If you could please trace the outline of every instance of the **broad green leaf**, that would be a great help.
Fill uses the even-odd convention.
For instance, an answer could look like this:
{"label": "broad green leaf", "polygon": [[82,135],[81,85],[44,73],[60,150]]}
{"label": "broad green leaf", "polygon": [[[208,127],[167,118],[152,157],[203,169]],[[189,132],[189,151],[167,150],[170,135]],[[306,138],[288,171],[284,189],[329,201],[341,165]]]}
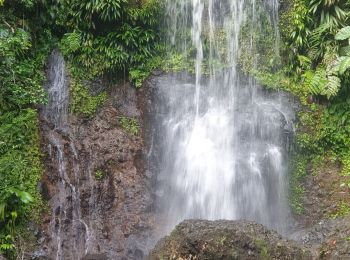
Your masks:
{"label": "broad green leaf", "polygon": [[305,80],[305,84],[311,93],[318,95],[321,94],[322,96],[327,83],[327,79],[326,70],[323,68],[319,68],[314,72],[310,70],[308,71],[304,74]]}
{"label": "broad green leaf", "polygon": [[10,191],[11,192],[19,198],[24,204],[27,204],[34,201],[33,197],[27,192],[23,191],[13,188],[11,188]]}
{"label": "broad green leaf", "polygon": [[303,68],[307,68],[309,69],[312,62],[311,59],[310,59],[307,57],[302,55],[298,55],[297,57],[300,63]]}
{"label": "broad green leaf", "polygon": [[340,57],[339,72],[340,74],[344,74],[346,70],[350,68],[350,56],[342,56],[344,57]]}
{"label": "broad green leaf", "polygon": [[350,46],[344,46],[346,47],[341,47],[339,53],[341,56],[350,56]]}
{"label": "broad green leaf", "polygon": [[348,26],[343,28],[336,34],[335,39],[338,40],[345,40],[350,38],[350,26]]}
{"label": "broad green leaf", "polygon": [[327,82],[324,89],[321,94],[327,96],[328,99],[333,96],[335,96],[340,88],[341,84],[339,77],[332,75],[333,76],[328,76],[327,81]]}

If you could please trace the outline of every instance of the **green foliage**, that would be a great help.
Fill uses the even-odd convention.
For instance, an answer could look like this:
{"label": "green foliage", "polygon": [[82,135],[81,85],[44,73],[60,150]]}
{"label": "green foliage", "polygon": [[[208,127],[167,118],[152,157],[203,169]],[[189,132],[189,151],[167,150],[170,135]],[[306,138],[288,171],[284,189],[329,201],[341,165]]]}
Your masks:
{"label": "green foliage", "polygon": [[74,113],[80,116],[91,118],[95,115],[98,108],[99,107],[104,104],[107,99],[107,93],[103,92],[95,96],[91,95],[85,85],[80,81],[76,79],[72,79],[70,84],[71,98],[70,110]]}
{"label": "green foliage", "polygon": [[[290,9],[283,14],[282,23],[281,23],[284,40],[286,44],[285,57],[290,57],[284,61],[288,64],[290,74],[295,74],[305,79],[304,85],[310,94],[325,96],[329,99],[336,96],[339,92],[349,76],[346,72],[350,66],[350,58],[347,50],[350,41],[344,42],[349,38],[348,15],[350,8],[348,1],[344,0],[314,0],[310,1],[300,0],[294,0]],[[291,47],[293,51],[289,51]]]}
{"label": "green foliage", "polygon": [[42,87],[44,79],[43,69],[47,55],[52,47],[53,38],[49,30],[42,30],[37,21],[37,17],[28,21],[26,16],[30,17],[34,9],[40,10],[38,2],[28,0],[24,1],[15,0],[13,1],[4,1],[2,6],[0,5],[0,126],[0,252],[10,259],[15,258],[15,243],[20,231],[29,220],[34,221],[38,220],[43,208],[43,202],[37,190],[37,184],[41,177],[42,169],[40,156],[37,111],[33,108],[46,102],[46,95]]}
{"label": "green foliage", "polygon": [[35,215],[40,214],[40,206],[42,203],[40,196],[37,191],[37,183],[41,177],[42,167],[40,159],[37,113],[34,109],[26,109],[19,112],[7,112],[0,116],[1,125],[0,126],[0,246],[3,250],[8,249],[7,253],[13,253],[13,247],[8,246],[13,245],[17,226],[25,223],[26,219],[30,219],[35,220]]}
{"label": "green foliage", "polygon": [[28,204],[34,201],[33,197],[29,193],[19,190],[15,188],[8,188],[0,202],[0,223],[3,224],[6,231],[10,233],[12,237],[14,237],[16,225],[16,221],[18,217],[19,213],[22,209],[22,205]]}
{"label": "green foliage", "polygon": [[345,27],[340,30],[339,31],[335,36],[335,40],[341,41],[342,40],[346,40],[350,38],[350,26],[347,26]]}
{"label": "green foliage", "polygon": [[287,3],[292,6],[290,6],[287,11],[282,13],[280,21],[281,33],[288,45],[296,49],[302,48],[306,43],[307,37],[311,34],[310,30],[308,26],[311,22],[312,18],[308,15],[309,11],[307,4],[307,1],[303,0],[294,0],[290,2],[292,3]]}
{"label": "green foliage", "polygon": [[132,135],[137,136],[140,134],[140,126],[136,118],[130,118],[125,116],[121,116],[119,119],[119,122],[122,128],[123,129],[128,133]]}
{"label": "green foliage", "polygon": [[326,107],[314,104],[310,108],[299,114],[299,122],[297,127],[298,131],[296,137],[297,141],[292,166],[292,171],[290,179],[290,189],[291,187],[290,198],[291,204],[294,211],[299,214],[303,212],[303,195],[304,191],[303,182],[306,175],[306,169],[309,164],[309,170],[313,171],[317,169],[323,170],[324,166],[322,163],[326,157],[332,156],[332,161],[336,161],[341,162],[343,166],[342,173],[345,177],[350,171],[350,120],[350,116],[349,112],[350,106],[349,100],[345,100],[333,104]]}
{"label": "green foliage", "polygon": [[43,65],[43,61],[39,56],[35,59],[32,58],[29,52],[32,46],[29,33],[21,29],[5,28],[3,24],[0,23],[0,109],[2,111],[19,107],[25,107],[31,104],[37,104],[45,101],[45,95],[42,87],[43,73],[40,71]]}
{"label": "green foliage", "polygon": [[143,83],[155,69],[160,68],[164,63],[164,61],[161,56],[156,56],[138,66],[136,66],[129,71],[130,80],[135,84],[136,88],[140,88],[141,87]]}
{"label": "green foliage", "polygon": [[[343,164],[342,175],[345,176],[350,176],[350,148],[349,151],[344,153],[342,156],[341,160]],[[350,188],[350,180],[348,183],[348,187]]]}
{"label": "green foliage", "polygon": [[336,96],[339,90],[341,85],[341,81],[339,77],[337,72],[333,69],[334,67],[329,66],[326,68],[319,66],[315,71],[311,70],[306,71],[303,76],[304,80],[305,88],[309,90],[309,93],[317,95],[323,95],[329,97]]}
{"label": "green foliage", "polygon": [[106,74],[113,75],[117,72],[124,72],[143,63],[157,54],[156,42],[160,40],[160,36],[158,26],[163,1],[150,0],[133,2],[126,0],[112,0],[108,1],[104,0],[94,1],[65,0],[60,2],[58,9],[64,13],[59,20],[59,24],[67,25],[71,31],[66,33],[65,37],[61,40],[61,48],[66,56],[71,58],[78,66],[83,66],[90,70],[97,67],[96,75],[101,75]]}
{"label": "green foliage", "polygon": [[10,235],[8,235],[0,234],[0,253],[3,254],[10,255],[14,255],[15,253],[14,237],[13,237]]}
{"label": "green foliage", "polygon": [[348,11],[347,9],[349,4],[347,0],[311,0],[309,7],[309,14],[314,15],[315,21],[319,24],[327,24],[331,29],[335,29],[341,27],[339,26],[344,26],[344,23],[347,19]]}
{"label": "green foliage", "polygon": [[338,209],[336,213],[332,214],[331,217],[332,218],[334,219],[339,217],[343,217],[349,214],[350,212],[350,206],[345,201],[341,201],[339,205],[338,204]]}
{"label": "green foliage", "polygon": [[100,169],[96,171],[95,174],[95,179],[98,181],[100,181],[104,179],[105,175],[105,173]]}
{"label": "green foliage", "polygon": [[286,76],[285,70],[278,70],[274,72],[270,71],[253,70],[250,74],[254,76],[257,81],[263,86],[269,89],[284,90],[290,92],[299,97],[302,103],[305,104],[307,103],[307,99],[309,95],[309,91],[306,89],[304,87],[297,78],[290,77]]}
{"label": "green foliage", "polygon": [[304,211],[304,202],[303,204],[305,188],[304,187],[304,182],[306,175],[307,159],[305,156],[301,155],[295,155],[293,160],[292,163],[292,170],[289,183],[290,183],[290,196],[289,198],[290,204],[294,213],[298,214],[302,214]]}
{"label": "green foliage", "polygon": [[[315,174],[316,169],[322,170],[324,159],[330,157],[332,161],[341,162],[343,166],[342,174],[346,176],[350,170],[350,130],[349,115],[350,107],[349,103],[350,61],[350,50],[349,39],[350,35],[348,14],[350,10],[349,2],[344,0],[294,0],[290,2],[284,1],[287,6],[280,20],[281,33],[284,45],[282,57],[282,68],[277,72],[260,69],[252,73],[262,84],[277,89],[283,89],[293,93],[299,97],[304,105],[303,111],[299,116],[299,121],[297,128],[296,145],[291,166],[290,187],[290,201],[294,212],[300,215],[303,211],[304,181],[307,170]],[[345,205],[340,205],[340,215],[347,211]],[[330,100],[326,102],[322,96]]]}
{"label": "green foliage", "polygon": [[350,105],[349,101],[340,103],[331,106],[326,109],[323,120],[324,126],[322,130],[321,140],[327,147],[339,152],[350,147],[350,138],[349,140],[350,132],[350,117],[349,113]]}
{"label": "green foliage", "polygon": [[339,60],[339,74],[344,74],[350,67],[350,56],[345,56],[347,57],[340,57]]}
{"label": "green foliage", "polygon": [[82,69],[76,67],[70,66],[71,77],[70,84],[70,111],[75,114],[82,117],[91,118],[95,116],[97,109],[105,103],[107,99],[107,93],[104,91],[96,95],[92,95],[87,87],[89,80],[93,79],[91,75],[88,75],[88,73]]}
{"label": "green foliage", "polygon": [[263,240],[256,240],[256,245],[260,252],[259,255],[259,259],[266,260],[271,259],[270,253],[268,251],[267,243]]}

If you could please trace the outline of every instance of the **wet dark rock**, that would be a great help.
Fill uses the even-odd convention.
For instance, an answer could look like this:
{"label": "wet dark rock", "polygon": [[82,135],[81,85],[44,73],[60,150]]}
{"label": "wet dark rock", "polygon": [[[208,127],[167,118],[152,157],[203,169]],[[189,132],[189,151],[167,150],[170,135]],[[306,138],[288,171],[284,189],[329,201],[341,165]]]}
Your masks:
{"label": "wet dark rock", "polygon": [[106,260],[108,259],[106,255],[107,254],[89,254],[85,256],[80,260]]}
{"label": "wet dark rock", "polygon": [[[31,259],[34,260],[44,260],[49,259],[47,253],[42,249],[38,249],[40,250],[35,251],[33,254]],[[1,256],[0,259],[1,260]]]}
{"label": "wet dark rock", "polygon": [[313,227],[299,231],[293,234],[291,238],[301,243],[311,250],[315,259],[350,259],[350,216],[336,219],[330,219],[321,221]]}
{"label": "wet dark rock", "polygon": [[216,221],[194,220],[187,220],[177,226],[170,236],[166,237],[159,241],[147,258],[151,260],[170,259],[249,259],[311,259],[311,252],[295,242],[283,238],[275,232],[269,230],[263,226],[252,222],[242,221]]}
{"label": "wet dark rock", "polygon": [[[133,117],[142,125],[146,119],[143,115],[140,101],[147,92],[138,92],[128,84],[115,86],[106,105],[100,109],[95,117],[89,120],[69,115],[66,131],[56,131],[43,117],[41,121],[42,148],[46,171],[39,188],[48,200],[51,207],[51,211],[42,227],[45,232],[45,240],[40,247],[40,252],[45,252],[50,260],[56,258],[57,250],[57,234],[61,233],[61,253],[62,259],[120,259],[124,257],[128,259],[139,259],[147,252],[149,240],[154,224],[154,212],[149,210],[153,202],[153,197],[149,196],[153,177],[153,173],[145,174],[145,161],[146,148],[142,132],[139,136],[135,136],[122,129],[119,122],[121,116]],[[59,149],[52,142],[53,138],[62,144],[66,169],[65,185],[61,185],[62,180],[59,173]],[[97,94],[107,88],[99,86],[103,82],[97,81],[89,85]],[[98,179],[95,175],[97,171],[103,171],[103,177]],[[60,194],[60,188],[64,187],[64,192]],[[74,198],[79,194],[79,202]],[[64,199],[64,207],[60,201]]]}

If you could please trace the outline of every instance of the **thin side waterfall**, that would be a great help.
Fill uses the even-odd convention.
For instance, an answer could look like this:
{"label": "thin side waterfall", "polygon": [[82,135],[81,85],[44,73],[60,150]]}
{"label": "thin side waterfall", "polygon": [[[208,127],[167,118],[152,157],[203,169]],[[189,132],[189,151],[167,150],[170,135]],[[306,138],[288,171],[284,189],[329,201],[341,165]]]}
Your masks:
{"label": "thin side waterfall", "polygon": [[51,173],[52,178],[57,178],[57,191],[51,201],[52,206],[51,221],[49,225],[50,243],[49,254],[57,260],[66,259],[79,259],[87,252],[90,234],[89,227],[84,221],[81,216],[79,178],[80,171],[78,162],[79,158],[73,141],[70,141],[68,123],[69,89],[69,85],[64,58],[56,49],[49,57],[47,81],[46,87],[48,94],[48,104],[42,108],[42,116],[47,122],[51,129],[48,132],[48,155],[54,164],[58,172]]}
{"label": "thin side waterfall", "polygon": [[[150,155],[150,162],[158,171],[157,192],[160,220],[163,225],[162,234],[169,232],[176,224],[185,219],[246,219],[256,221],[285,234],[289,215],[287,196],[288,146],[294,114],[287,96],[282,93],[263,90],[252,78],[242,75],[238,66],[241,52],[252,52],[253,68],[258,65],[252,51],[256,46],[253,31],[263,26],[258,14],[263,9],[268,15],[268,21],[275,31],[269,36],[278,38],[278,1],[238,0],[169,0],[167,4],[168,46],[189,59],[194,58],[195,72],[193,76],[183,73],[162,76],[158,79],[156,96],[153,108],[154,122],[152,151]],[[241,46],[240,41],[243,34],[249,36],[249,46]],[[243,28],[248,28],[248,32],[242,32]]]}
{"label": "thin side waterfall", "polygon": [[199,111],[200,93],[200,89],[201,81],[200,83],[202,72],[201,68],[203,59],[203,46],[201,38],[202,34],[202,20],[204,4],[201,0],[193,0],[193,17],[192,36],[193,42],[196,48],[196,57],[195,64],[196,82],[195,81],[196,88],[195,98],[196,110],[196,114],[197,116]]}

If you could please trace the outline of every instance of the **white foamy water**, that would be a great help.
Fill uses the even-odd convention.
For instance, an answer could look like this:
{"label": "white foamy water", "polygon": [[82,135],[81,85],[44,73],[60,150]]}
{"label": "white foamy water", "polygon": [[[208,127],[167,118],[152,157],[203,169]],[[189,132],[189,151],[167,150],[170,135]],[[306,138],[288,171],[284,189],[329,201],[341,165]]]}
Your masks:
{"label": "white foamy water", "polygon": [[[189,1],[181,0],[169,1],[167,8],[168,12],[169,44],[185,55],[192,52],[195,58],[195,73],[193,77],[182,74],[162,77],[158,79],[156,96],[153,105],[154,122],[152,151],[150,158],[151,164],[159,171],[157,185],[158,205],[164,226],[163,231],[167,232],[183,219],[245,219],[257,221],[281,232],[285,232],[289,215],[287,195],[288,152],[287,147],[289,135],[287,129],[291,129],[294,113],[290,105],[290,100],[282,93],[264,91],[252,78],[244,77],[239,73],[238,60],[241,50],[240,41],[241,29],[243,22],[254,28],[260,21],[254,18],[257,1],[249,0],[197,0]],[[270,13],[270,24],[275,27],[276,42],[278,37],[278,2],[270,0],[262,4]],[[255,44],[251,36],[251,47]],[[225,68],[220,67],[220,63],[225,64]],[[187,36],[190,27],[191,37]]]}

